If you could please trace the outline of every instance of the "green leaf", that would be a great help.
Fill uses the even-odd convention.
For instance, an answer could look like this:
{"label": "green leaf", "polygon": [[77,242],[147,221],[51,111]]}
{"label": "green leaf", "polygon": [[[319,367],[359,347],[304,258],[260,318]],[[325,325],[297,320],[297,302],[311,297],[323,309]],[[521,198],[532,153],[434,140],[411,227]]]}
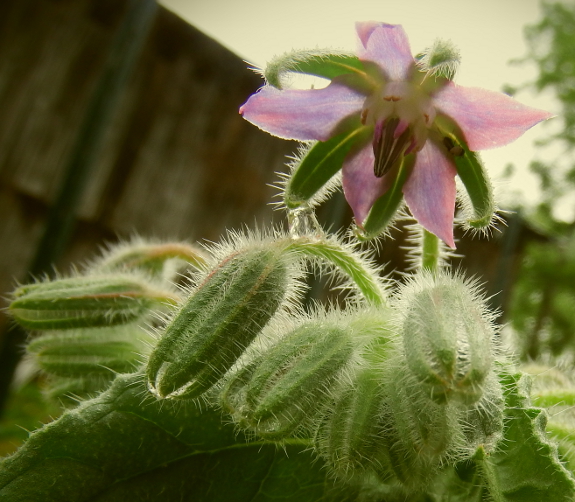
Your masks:
{"label": "green leaf", "polygon": [[376,200],[363,224],[363,232],[358,237],[363,240],[367,240],[372,239],[380,235],[394,221],[403,199],[403,194],[402,189],[412,170],[415,162],[415,156],[410,154],[404,158],[394,179],[392,184],[386,192]]}
{"label": "green leaf", "polygon": [[58,502],[174,501],[179,500],[240,502],[245,501],[324,501],[334,482],[325,478],[325,472],[319,462],[314,462],[308,444],[302,440],[286,441],[285,448],[259,441],[248,442],[229,425],[222,425],[220,412],[210,409],[199,410],[198,403],[177,406],[151,398],[144,387],[142,374],[119,376],[110,389],[93,400],[86,402],[34,433],[17,453],[3,460],[0,466],[0,500]]}
{"label": "green leaf", "polygon": [[361,142],[371,134],[371,128],[358,125],[354,129],[335,136],[324,142],[316,142],[301,158],[296,160],[294,169],[286,185],[284,196],[284,202],[287,208],[295,209],[307,203],[341,168],[345,158],[352,146]]}
{"label": "green leaf", "polygon": [[329,50],[316,50],[294,51],[275,57],[268,63],[264,72],[264,76],[268,83],[273,86],[280,89],[282,88],[282,77],[291,72],[307,74],[326,78],[330,80],[341,75],[350,74],[357,75],[364,79],[366,78],[365,72],[361,61],[354,55],[342,53],[333,53]]}
{"label": "green leaf", "polygon": [[534,502],[549,501],[560,502],[573,501],[575,497],[575,479],[559,460],[557,453],[557,446],[548,440],[545,429],[547,419],[545,410],[529,406],[528,395],[528,377],[518,373],[502,375],[502,382],[506,395],[506,416],[503,437],[496,451],[489,456],[480,450],[476,457],[492,499],[498,502]]}

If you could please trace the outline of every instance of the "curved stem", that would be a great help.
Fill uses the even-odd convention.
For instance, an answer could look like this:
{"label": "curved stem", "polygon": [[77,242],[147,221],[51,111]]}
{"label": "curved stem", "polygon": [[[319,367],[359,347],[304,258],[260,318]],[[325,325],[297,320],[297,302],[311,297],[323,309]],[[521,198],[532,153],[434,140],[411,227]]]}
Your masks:
{"label": "curved stem", "polygon": [[302,254],[314,261],[319,259],[332,265],[350,279],[363,295],[367,302],[373,305],[382,306],[387,305],[387,296],[383,282],[379,276],[379,270],[373,265],[361,254],[336,240],[335,238],[299,236],[288,240],[279,241],[285,246],[285,251],[291,251]]}

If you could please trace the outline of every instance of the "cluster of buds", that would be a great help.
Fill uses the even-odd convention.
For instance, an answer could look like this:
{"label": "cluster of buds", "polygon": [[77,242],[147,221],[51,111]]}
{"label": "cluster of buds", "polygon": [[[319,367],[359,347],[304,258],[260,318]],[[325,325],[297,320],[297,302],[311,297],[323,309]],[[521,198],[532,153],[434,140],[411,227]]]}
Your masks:
{"label": "cluster of buds", "polygon": [[175,261],[196,265],[204,261],[201,252],[188,245],[151,244],[138,241],[113,247],[88,266],[84,272],[73,277],[41,281],[15,289],[9,311],[15,320],[34,333],[26,351],[36,367],[48,376],[47,395],[65,404],[74,404],[78,399],[94,395],[108,387],[118,373],[130,373],[136,370],[146,358],[154,341],[146,326],[154,324],[154,316],[174,307],[180,299],[178,291],[172,284]]}
{"label": "cluster of buds", "polygon": [[486,450],[492,449],[501,437],[503,422],[503,396],[497,373],[497,347],[492,319],[474,284],[454,275],[428,273],[420,275],[400,290],[390,307],[367,308],[342,312],[336,310],[305,317],[300,323],[246,352],[217,388],[220,405],[241,431],[266,440],[283,441],[300,436],[313,437],[316,451],[326,462],[335,478],[346,480],[361,475],[376,475],[383,480],[392,479],[413,490],[422,489],[442,467],[472,458],[479,446]]}
{"label": "cluster of buds", "polygon": [[[162,282],[155,257],[148,260],[134,252],[124,251],[97,263],[85,276],[40,283],[18,289],[10,309],[19,323],[43,331],[27,348],[43,370],[53,376],[53,393],[85,394],[103,389],[116,373],[142,371],[150,393],[162,401],[201,400],[219,405],[241,431],[250,436],[280,443],[296,437],[313,438],[314,448],[336,479],[349,480],[358,476],[378,476],[382,481],[393,480],[409,490],[421,490],[442,467],[472,458],[480,444],[486,451],[499,440],[502,428],[503,393],[497,375],[497,349],[494,326],[485,302],[473,283],[441,271],[420,271],[387,300],[367,265],[336,249],[335,242],[297,238],[232,238],[232,242],[213,248],[193,277],[193,285],[177,290]],[[353,277],[372,278],[363,285],[364,301],[357,298],[344,309],[333,308],[304,313],[295,304],[302,264],[307,258],[327,257]],[[153,311],[160,320],[153,341],[143,326]]]}

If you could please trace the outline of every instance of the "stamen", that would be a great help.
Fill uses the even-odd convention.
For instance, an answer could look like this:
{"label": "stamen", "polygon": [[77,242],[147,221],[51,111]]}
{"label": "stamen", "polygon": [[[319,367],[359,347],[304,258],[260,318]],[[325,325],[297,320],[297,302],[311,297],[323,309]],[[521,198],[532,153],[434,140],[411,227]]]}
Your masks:
{"label": "stamen", "polygon": [[404,152],[410,142],[411,136],[411,131],[408,126],[398,137],[395,137],[395,131],[400,122],[399,118],[393,117],[382,123],[376,125],[373,143],[374,157],[375,155],[374,172],[375,176],[379,178],[383,176],[394,167]]}

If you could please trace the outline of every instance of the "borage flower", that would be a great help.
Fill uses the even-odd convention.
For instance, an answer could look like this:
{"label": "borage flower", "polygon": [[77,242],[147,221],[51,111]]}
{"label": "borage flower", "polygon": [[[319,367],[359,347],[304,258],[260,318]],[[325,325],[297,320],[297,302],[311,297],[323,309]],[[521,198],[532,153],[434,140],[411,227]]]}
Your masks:
{"label": "borage flower", "polygon": [[319,146],[314,158],[315,165],[307,168],[309,180],[328,164],[325,158],[339,159],[342,165],[342,182],[345,196],[353,211],[357,225],[361,228],[372,218],[378,219],[372,212],[396,210],[403,195],[411,213],[422,226],[454,249],[453,226],[456,196],[455,174],[459,174],[470,195],[475,209],[481,222],[477,226],[489,225],[496,207],[489,200],[490,184],[473,152],[505,145],[516,139],[532,126],[550,117],[549,113],[523,105],[506,95],[482,89],[457,86],[451,81],[458,56],[448,44],[440,42],[417,60],[411,55],[408,39],[401,26],[369,22],[356,24],[359,41],[358,59],[319,54],[292,59],[289,70],[331,77],[331,83],[323,89],[280,89],[268,82],[239,109],[244,118],[271,134],[287,139],[326,142],[330,148]]}

